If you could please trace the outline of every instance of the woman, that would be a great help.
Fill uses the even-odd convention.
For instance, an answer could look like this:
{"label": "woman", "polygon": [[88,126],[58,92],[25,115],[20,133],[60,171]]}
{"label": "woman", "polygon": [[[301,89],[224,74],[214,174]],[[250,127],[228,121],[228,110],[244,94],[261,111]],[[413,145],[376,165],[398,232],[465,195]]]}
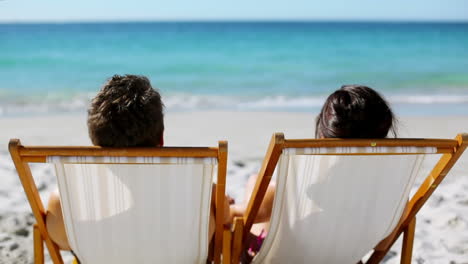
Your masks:
{"label": "woman", "polygon": [[[386,138],[390,132],[396,137],[395,127],[396,119],[389,105],[383,97],[373,89],[366,86],[358,85],[345,85],[330,95],[326,100],[316,120],[315,138]],[[276,187],[274,182],[271,182],[268,188],[255,221],[257,224],[253,225],[251,232],[254,236],[250,237],[250,245],[245,261],[248,262],[258,251],[268,230]],[[235,204],[231,206],[231,214],[233,217],[238,216],[243,216],[247,207],[248,202],[257,179],[257,175],[254,175],[249,178],[246,189],[246,196],[243,204]],[[381,241],[379,247],[384,245],[387,241]]]}

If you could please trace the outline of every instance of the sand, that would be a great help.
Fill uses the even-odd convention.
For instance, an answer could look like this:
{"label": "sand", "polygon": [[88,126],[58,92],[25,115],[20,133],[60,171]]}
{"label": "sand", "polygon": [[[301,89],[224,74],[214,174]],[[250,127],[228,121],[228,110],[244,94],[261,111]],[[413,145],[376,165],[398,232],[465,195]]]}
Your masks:
{"label": "sand", "polygon": [[[258,170],[271,136],[275,132],[284,132],[286,138],[311,138],[314,133],[314,115],[306,113],[258,112],[171,112],[166,115],[165,145],[174,146],[215,146],[218,140],[229,140],[229,154],[227,192],[238,201],[242,200],[245,182],[250,175]],[[34,117],[0,117],[0,175],[2,179],[0,187],[0,263],[32,263],[32,241],[31,226],[34,220],[6,147],[10,138],[20,138],[24,145],[89,145],[85,114],[66,114]],[[468,263],[468,154],[465,154],[418,215],[413,257],[414,263]],[[468,116],[439,117],[400,117],[399,137],[453,138],[458,132],[468,132]],[[46,203],[49,192],[55,188],[55,180],[52,169],[47,165],[35,165],[31,167],[44,202]],[[385,259],[388,264],[399,263],[400,244],[397,243]],[[72,258],[68,253],[64,255],[67,262]],[[424,165],[423,169],[428,170],[430,165]]]}

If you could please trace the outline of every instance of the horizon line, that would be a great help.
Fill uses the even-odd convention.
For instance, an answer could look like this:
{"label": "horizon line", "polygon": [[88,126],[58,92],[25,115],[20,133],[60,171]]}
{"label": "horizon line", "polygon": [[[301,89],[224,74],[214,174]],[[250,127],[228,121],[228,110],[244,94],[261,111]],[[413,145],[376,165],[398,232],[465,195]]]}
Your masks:
{"label": "horizon line", "polygon": [[274,23],[278,22],[305,23],[309,23],[313,22],[318,23],[468,23],[468,19],[442,19],[438,20],[412,19],[401,20],[387,19],[120,19],[122,20],[112,19],[80,20],[76,19],[66,20],[55,19],[49,20],[45,19],[43,20],[0,20],[0,24],[74,24],[113,23],[152,23],[156,22],[165,23]]}

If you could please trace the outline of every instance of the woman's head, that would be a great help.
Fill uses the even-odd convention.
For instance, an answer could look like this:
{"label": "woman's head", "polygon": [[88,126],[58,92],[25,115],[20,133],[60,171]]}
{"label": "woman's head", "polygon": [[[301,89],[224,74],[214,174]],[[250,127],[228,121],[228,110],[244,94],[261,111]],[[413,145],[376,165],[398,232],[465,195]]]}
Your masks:
{"label": "woman's head", "polygon": [[345,85],[328,97],[323,106],[321,111],[316,120],[316,138],[384,138],[391,130],[396,137],[395,126],[396,121],[394,115],[388,104],[379,93],[368,87],[357,85]]}

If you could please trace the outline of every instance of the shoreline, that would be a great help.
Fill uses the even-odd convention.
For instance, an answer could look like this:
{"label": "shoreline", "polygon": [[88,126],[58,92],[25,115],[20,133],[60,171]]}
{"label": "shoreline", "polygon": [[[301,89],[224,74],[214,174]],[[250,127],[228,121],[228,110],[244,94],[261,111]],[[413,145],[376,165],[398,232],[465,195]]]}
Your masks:
{"label": "shoreline", "polygon": [[[309,94],[279,94],[274,92],[270,94],[264,92],[252,94],[200,94],[191,94],[183,92],[172,92],[160,91],[168,113],[199,112],[287,112],[296,113],[319,112],[326,98],[333,89]],[[457,87],[458,92],[442,93],[443,88],[435,89],[424,93],[418,89],[413,92],[394,92],[383,89],[379,90],[390,104],[397,115],[404,116],[446,116],[463,115],[468,113],[468,87]],[[83,91],[67,96],[58,91],[52,91],[48,97],[42,97],[36,94],[28,95],[2,95],[0,87],[0,118],[9,117],[70,115],[85,113],[88,105],[97,91]]]}
{"label": "shoreline", "polygon": [[[217,144],[218,140],[228,140],[230,153],[236,157],[243,157],[260,158],[264,155],[272,134],[278,132],[283,132],[286,138],[313,138],[315,133],[315,118],[318,113],[300,112],[251,111],[209,111],[179,112],[173,111],[165,113],[165,128],[164,137],[166,146],[212,146]],[[31,116],[0,117],[0,150],[6,151],[9,138],[20,138],[24,145],[91,145],[88,135],[86,120],[88,114],[84,112],[54,114]],[[424,116],[416,115],[397,115],[397,137],[434,138],[453,138],[457,133],[468,132],[468,115],[459,115]]]}

